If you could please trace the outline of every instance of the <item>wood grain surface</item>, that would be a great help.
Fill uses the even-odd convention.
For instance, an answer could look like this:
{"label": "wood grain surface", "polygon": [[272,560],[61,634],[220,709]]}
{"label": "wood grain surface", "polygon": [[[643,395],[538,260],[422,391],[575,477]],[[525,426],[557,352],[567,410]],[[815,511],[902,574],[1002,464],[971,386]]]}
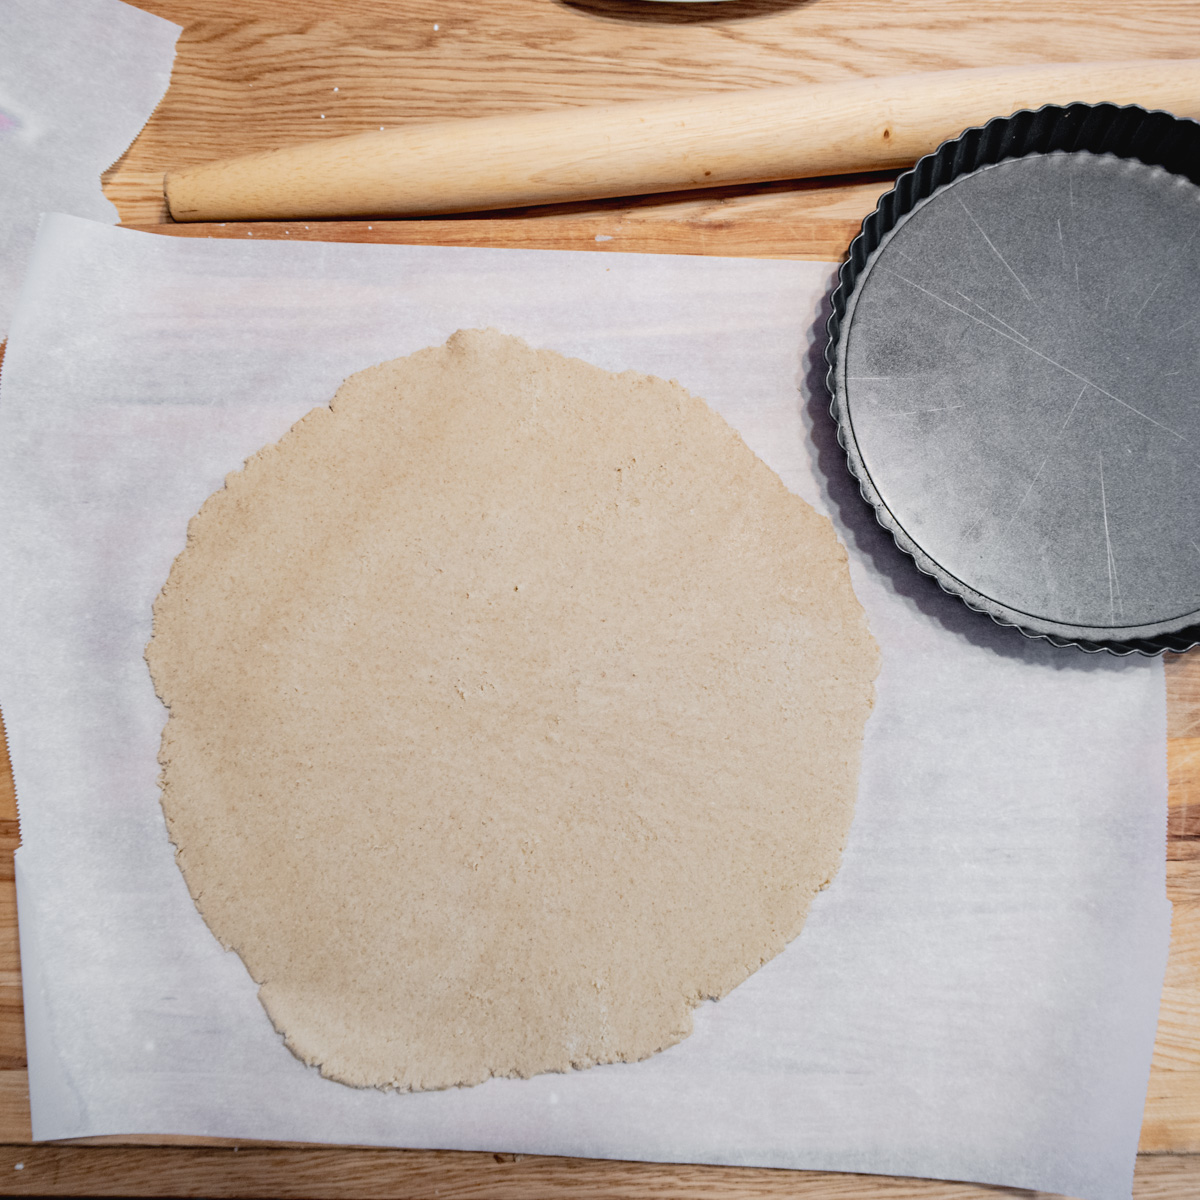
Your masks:
{"label": "wood grain surface", "polygon": [[[736,0],[723,4],[650,4],[627,0],[226,0],[141,0],[140,5],[184,26],[169,93],[131,148],[104,176],[105,190],[127,225],[186,236],[262,237],[838,259],[891,175],[726,189],[454,218],[185,227],[167,225],[161,183],[166,169],[308,139],[409,122],[919,70],[1021,63],[1200,56],[1200,5],[1192,0]],[[806,1200],[977,1200],[1034,1193],[972,1185],[831,1174],[439,1152],[213,1143],[174,1138],[93,1139],[87,1144],[31,1145],[11,851],[18,842],[16,803],[6,759],[0,759],[0,1194],[355,1197],[420,1196],[802,1197]],[[1200,1195],[1200,655],[1167,656],[1169,815],[1166,842],[1168,894],[1174,906],[1173,935],[1134,1189],[1139,1200],[1191,1200]]]}

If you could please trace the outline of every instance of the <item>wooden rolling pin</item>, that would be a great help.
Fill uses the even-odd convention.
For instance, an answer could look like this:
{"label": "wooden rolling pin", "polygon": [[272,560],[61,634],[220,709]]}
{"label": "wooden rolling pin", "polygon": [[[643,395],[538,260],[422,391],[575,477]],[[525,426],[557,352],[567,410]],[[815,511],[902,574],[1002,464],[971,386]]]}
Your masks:
{"label": "wooden rolling pin", "polygon": [[1200,58],[1125,62],[1073,63],[963,70],[701,95],[684,99],[452,121],[337,137],[172,172],[164,180],[170,212],[176,221],[201,221],[428,215],[895,168],[910,164],[962,130],[1023,108],[1074,101],[1132,103],[1200,119]]}

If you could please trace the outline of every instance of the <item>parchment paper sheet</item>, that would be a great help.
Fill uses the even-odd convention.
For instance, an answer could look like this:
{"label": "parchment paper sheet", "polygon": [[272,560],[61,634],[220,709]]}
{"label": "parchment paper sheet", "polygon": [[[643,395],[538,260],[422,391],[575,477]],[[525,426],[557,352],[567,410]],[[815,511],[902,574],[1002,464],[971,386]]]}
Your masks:
{"label": "parchment paper sheet", "polygon": [[[962,1178],[1112,1200],[1129,1196],[1169,934],[1165,881],[1165,698],[1160,663],[1064,652],[996,627],[943,594],[894,549],[857,496],[833,440],[816,367],[830,265],[656,256],[186,240],[142,235],[57,216],[45,222],[4,367],[0,414],[0,687],[20,801],[19,904],[35,1137],[158,1132],[785,1166]],[[885,663],[866,739],[861,795],[843,867],[795,943],[719,1004],[702,1007],[691,1039],[645,1062],[416,1096],[351,1091],[301,1066],[276,1038],[237,957],[222,952],[196,913],[173,861],[157,798],[155,757],[164,718],[142,658],[153,600],[198,506],[246,456],[332,394],[347,373],[487,324],[615,371],[630,367],[674,378],[712,402],[795,491],[833,515]]]}
{"label": "parchment paper sheet", "polygon": [[0,0],[0,341],[5,337],[41,212],[61,211],[112,223],[118,219],[117,209],[102,194],[100,175],[117,160],[140,131],[167,90],[179,26],[116,0]]}

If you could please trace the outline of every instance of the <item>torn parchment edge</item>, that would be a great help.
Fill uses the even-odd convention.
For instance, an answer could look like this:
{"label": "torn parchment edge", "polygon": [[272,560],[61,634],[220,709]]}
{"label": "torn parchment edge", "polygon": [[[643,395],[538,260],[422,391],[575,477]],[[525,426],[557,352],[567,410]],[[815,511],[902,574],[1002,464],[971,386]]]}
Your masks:
{"label": "torn parchment edge", "polygon": [[[169,58],[158,68],[146,74],[148,107],[140,114],[127,114],[128,122],[116,122],[112,144],[103,149],[103,156],[95,160],[94,193],[95,211],[75,213],[86,219],[98,220],[102,211],[108,224],[120,224],[122,217],[116,205],[104,192],[104,176],[121,161],[161,106],[168,91],[177,54],[178,40],[183,31],[182,26],[120,0],[105,0],[104,5],[94,4],[87,7],[89,18],[102,20],[114,39],[122,38],[131,46],[148,39],[151,32],[162,37],[164,53],[169,47]],[[9,311],[6,304],[0,304],[0,346],[11,336],[24,283],[14,288],[13,308]],[[13,261],[4,266],[3,272],[13,271],[13,278],[27,280],[32,259],[28,257],[21,269],[19,242]],[[32,214],[28,210],[10,228],[26,232]],[[29,253],[36,242],[41,220],[52,205],[37,216]],[[70,21],[72,13],[69,9],[58,14],[58,20]],[[77,183],[86,184],[87,180],[80,175],[73,177]],[[105,161],[109,153],[114,157]]]}

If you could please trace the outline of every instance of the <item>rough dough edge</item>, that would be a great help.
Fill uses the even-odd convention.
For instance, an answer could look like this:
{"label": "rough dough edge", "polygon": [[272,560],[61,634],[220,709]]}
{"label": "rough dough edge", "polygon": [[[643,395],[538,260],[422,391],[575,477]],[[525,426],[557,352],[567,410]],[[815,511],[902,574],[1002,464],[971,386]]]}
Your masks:
{"label": "rough dough edge", "polygon": [[[781,938],[779,945],[765,954],[739,979],[717,995],[698,994],[684,998],[683,1023],[661,1045],[642,1054],[572,1058],[569,1065],[532,1071],[484,1069],[474,1076],[449,1083],[420,1084],[359,1079],[324,1060],[316,1050],[305,1046],[302,1034],[285,1031],[270,991],[273,980],[254,976],[237,947],[215,929],[206,915],[202,891],[195,890],[184,864],[185,851],[172,836],[170,816],[166,812],[167,735],[173,707],[154,667],[154,642],[159,630],[160,607],[168,600],[177,564],[186,556],[207,523],[218,518],[220,510],[253,485],[257,474],[297,439],[313,433],[338,411],[341,399],[356,380],[394,362],[439,354],[467,334],[482,333],[521,343],[523,348],[601,372],[615,380],[664,383],[699,403],[753,458],[779,491],[800,500],[745,442],[740,432],[706,402],[677,381],[630,368],[616,373],[583,359],[546,348],[531,346],[525,339],[502,333],[493,327],[455,330],[444,343],[369,365],[344,377],[327,404],[316,405],[292,423],[284,433],[247,457],[240,466],[226,473],[221,486],[210,493],[188,522],[184,546],[174,558],[166,579],[152,605],[152,631],[143,652],[157,696],[169,713],[156,756],[160,769],[156,780],[173,855],[198,912],[225,951],[237,954],[256,986],[257,996],[279,1039],[295,1057],[327,1079],[355,1088],[405,1093],[472,1087],[492,1079],[529,1079],[541,1074],[564,1074],[594,1066],[645,1061],[688,1038],[694,1030],[694,1011],[707,1001],[718,1002],[785,950],[802,932],[816,897],[830,886],[839,873],[857,806],[857,789],[838,843],[834,868],[809,897],[797,929]],[[863,730],[874,708],[881,655],[859,600],[862,631],[876,652]],[[843,570],[849,565],[845,546],[832,528]],[[862,740],[856,746],[855,781],[862,779]],[[857,600],[847,573],[851,595]],[[823,521],[830,519],[812,510]]]}

